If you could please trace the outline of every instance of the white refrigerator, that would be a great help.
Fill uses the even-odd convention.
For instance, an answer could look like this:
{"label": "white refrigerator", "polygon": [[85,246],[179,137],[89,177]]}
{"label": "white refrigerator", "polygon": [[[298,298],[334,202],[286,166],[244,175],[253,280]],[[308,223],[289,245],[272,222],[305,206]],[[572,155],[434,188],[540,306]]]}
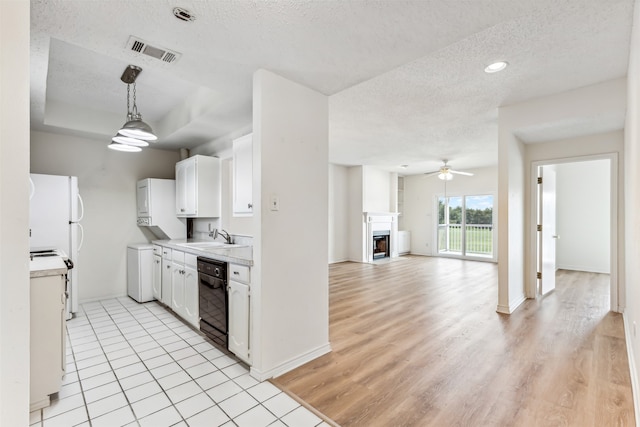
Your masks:
{"label": "white refrigerator", "polygon": [[69,271],[68,276],[67,291],[68,295],[67,310],[69,318],[78,311],[79,267],[79,254],[84,236],[83,228],[80,222],[84,214],[84,207],[78,189],[78,177],[37,174],[30,174],[31,185],[30,202],[30,245],[31,251],[53,249],[62,250],[74,264],[74,268]]}

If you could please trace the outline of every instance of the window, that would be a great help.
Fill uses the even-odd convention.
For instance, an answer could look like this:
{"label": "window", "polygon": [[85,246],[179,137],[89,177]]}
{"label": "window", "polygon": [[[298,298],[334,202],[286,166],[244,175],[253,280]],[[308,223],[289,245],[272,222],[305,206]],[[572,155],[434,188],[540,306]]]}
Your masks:
{"label": "window", "polygon": [[438,197],[438,253],[444,255],[490,258],[494,258],[493,244],[494,240],[493,213],[493,195],[475,195],[471,196]]}

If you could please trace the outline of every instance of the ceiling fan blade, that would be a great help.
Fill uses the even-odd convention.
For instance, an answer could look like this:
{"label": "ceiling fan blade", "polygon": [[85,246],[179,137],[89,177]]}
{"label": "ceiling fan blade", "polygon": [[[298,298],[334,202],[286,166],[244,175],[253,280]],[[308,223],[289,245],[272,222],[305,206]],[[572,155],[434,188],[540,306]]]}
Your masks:
{"label": "ceiling fan blade", "polygon": [[425,173],[425,176],[429,177],[431,176],[435,176],[441,173],[439,172],[441,171],[433,171],[435,172],[431,172]]}
{"label": "ceiling fan blade", "polygon": [[472,173],[460,171],[453,170],[449,170],[450,173],[463,175],[468,176],[473,176],[474,174]]}

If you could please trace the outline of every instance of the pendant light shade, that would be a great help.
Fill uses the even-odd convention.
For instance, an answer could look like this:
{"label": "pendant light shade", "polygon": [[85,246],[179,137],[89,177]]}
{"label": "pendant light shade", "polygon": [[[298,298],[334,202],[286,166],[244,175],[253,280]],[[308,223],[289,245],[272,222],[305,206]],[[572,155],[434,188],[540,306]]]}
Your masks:
{"label": "pendant light shade", "polygon": [[108,146],[108,148],[113,150],[125,152],[139,152],[143,150],[139,147],[125,144],[123,144],[116,142],[111,142]]}
{"label": "pendant light shade", "polygon": [[143,140],[130,137],[122,135],[119,133],[112,138],[112,142],[139,147],[145,147],[150,146],[148,142]]}
{"label": "pendant light shade", "polygon": [[[134,115],[129,115],[128,120],[118,132],[119,134],[127,137],[134,138],[147,141],[157,141],[157,136],[153,134],[152,128],[148,124],[143,121],[140,114],[136,114]],[[136,107],[135,102],[134,104],[134,110]]]}

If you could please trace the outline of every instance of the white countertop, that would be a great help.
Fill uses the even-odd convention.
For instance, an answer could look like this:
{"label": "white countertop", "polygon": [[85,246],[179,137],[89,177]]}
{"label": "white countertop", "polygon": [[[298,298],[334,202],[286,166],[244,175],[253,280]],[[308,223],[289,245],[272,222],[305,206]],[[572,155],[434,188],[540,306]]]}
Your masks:
{"label": "white countertop", "polygon": [[68,269],[62,258],[58,256],[52,256],[50,257],[34,257],[30,262],[30,277],[32,278],[67,274]]}
{"label": "white countertop", "polygon": [[207,240],[185,239],[176,239],[172,240],[154,240],[153,243],[159,245],[169,247],[173,249],[200,256],[227,262],[243,265],[253,266],[252,253],[252,246],[248,245],[240,245],[231,247],[219,246],[208,248],[192,248],[180,245],[186,243],[198,243],[207,242]]}

